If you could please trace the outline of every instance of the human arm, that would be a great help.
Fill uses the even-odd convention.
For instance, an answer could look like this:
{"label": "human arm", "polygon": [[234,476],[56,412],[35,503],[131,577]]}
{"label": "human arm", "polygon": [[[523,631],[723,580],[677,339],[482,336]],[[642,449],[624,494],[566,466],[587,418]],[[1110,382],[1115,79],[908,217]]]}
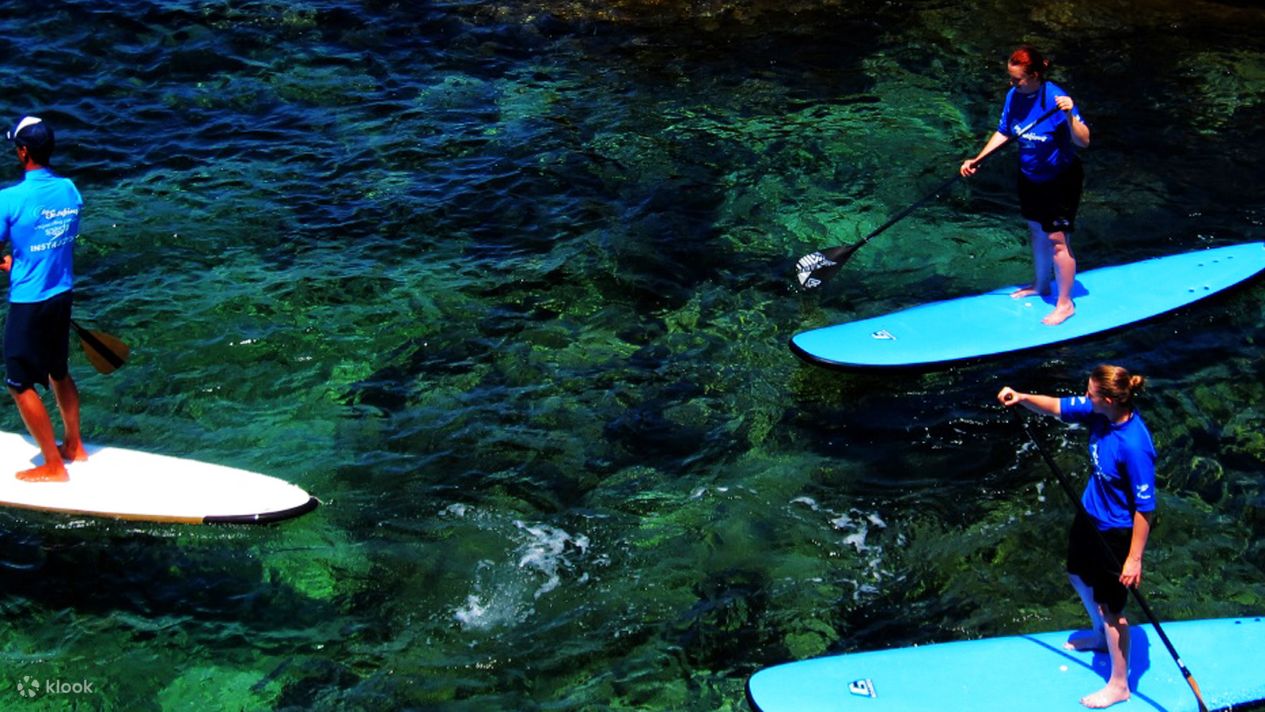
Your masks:
{"label": "human arm", "polygon": [[10,253],[5,255],[0,261],[0,271],[7,273],[11,272],[13,262],[10,229],[11,221],[7,218],[8,213],[7,208],[0,207],[0,247],[9,247]]}
{"label": "human arm", "polygon": [[965,177],[973,175],[977,170],[977,164],[986,156],[1009,140],[1009,137],[1004,134],[995,131],[983,148],[974,158],[968,159],[963,162],[960,168],[960,174]]}
{"label": "human arm", "polygon": [[1031,394],[1019,392],[1007,386],[1002,388],[997,397],[1000,403],[1008,407],[1020,404],[1029,410],[1042,415],[1061,416],[1061,406],[1060,399],[1055,397],[1036,394]]}
{"label": "human arm", "polygon": [[1055,102],[1059,109],[1065,113],[1066,118],[1073,142],[1077,146],[1081,148],[1088,148],[1090,141],[1090,129],[1079,117],[1077,113],[1073,111],[1075,105],[1070,96],[1057,96]]}
{"label": "human arm", "polygon": [[1119,581],[1127,587],[1136,587],[1140,585],[1142,578],[1142,560],[1149,536],[1153,516],[1153,512],[1143,512],[1135,511],[1133,515],[1133,523],[1131,543],[1129,552],[1124,563]]}

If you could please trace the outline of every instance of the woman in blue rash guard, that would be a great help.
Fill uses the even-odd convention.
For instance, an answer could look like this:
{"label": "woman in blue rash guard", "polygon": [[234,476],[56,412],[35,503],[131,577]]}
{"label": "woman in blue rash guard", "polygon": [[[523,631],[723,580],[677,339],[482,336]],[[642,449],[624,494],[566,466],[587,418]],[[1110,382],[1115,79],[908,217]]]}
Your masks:
{"label": "woman in blue rash guard", "polygon": [[[1076,149],[1089,147],[1090,133],[1071,97],[1061,88],[1046,79],[1051,62],[1033,47],[1025,45],[1013,51],[1008,62],[1010,85],[997,128],[978,155],[961,163],[960,172],[965,178],[973,175],[980,159],[1008,140],[1017,141],[1020,168],[1018,190],[1021,212],[1028,224],[1034,260],[1034,282],[1011,295],[1016,298],[1037,294],[1049,295],[1052,275],[1057,288],[1055,309],[1042,319],[1046,325],[1058,325],[1074,314],[1075,308],[1071,295],[1076,273],[1076,264],[1069,242],[1082,192],[1083,170]],[[1020,137],[1016,133],[1056,106],[1060,111],[1034,125]]]}
{"label": "woman in blue rash guard", "polygon": [[1133,401],[1146,379],[1121,367],[1103,364],[1095,368],[1089,378],[1085,395],[1063,398],[1018,392],[1006,386],[996,396],[1006,407],[1020,404],[1031,411],[1081,425],[1089,430],[1089,452],[1093,470],[1069,535],[1067,572],[1090,617],[1094,628],[1088,638],[1075,638],[1066,645],[1071,650],[1107,649],[1111,662],[1111,675],[1105,687],[1080,701],[1088,708],[1104,708],[1130,698],[1128,678],[1129,628],[1123,612],[1129,587],[1141,585],[1143,560],[1156,503],[1155,478],[1156,455],[1150,434]]}

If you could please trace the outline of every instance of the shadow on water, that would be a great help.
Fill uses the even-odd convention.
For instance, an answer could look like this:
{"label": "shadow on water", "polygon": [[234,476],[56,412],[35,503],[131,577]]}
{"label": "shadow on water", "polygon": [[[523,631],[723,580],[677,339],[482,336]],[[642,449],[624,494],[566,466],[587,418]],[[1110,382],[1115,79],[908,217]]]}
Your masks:
{"label": "shadow on water", "polygon": [[[106,520],[68,520],[62,515],[25,512],[6,517],[0,533],[0,608],[23,616],[33,633],[9,649],[16,656],[28,656],[33,645],[55,650],[92,633],[91,620],[107,616],[118,625],[114,646],[153,650],[155,655],[180,658],[195,650],[227,662],[245,645],[277,656],[271,667],[250,679],[253,691],[272,690],[278,704],[310,707],[334,689],[352,689],[363,680],[343,653],[341,661],[305,656],[305,650],[344,647],[347,637],[372,640],[371,626],[352,624],[358,614],[347,617],[347,602],[314,598],[292,587],[256,553],[255,547],[269,538],[269,527],[206,526],[190,533],[184,525],[142,525]],[[145,677],[152,666],[149,656],[138,656],[126,676],[106,667],[89,671],[86,678],[113,694],[142,693],[151,682]],[[192,697],[241,695],[250,700],[250,690],[183,690]],[[71,660],[50,669],[83,675]],[[24,669],[49,672],[50,666],[27,662]],[[350,604],[350,610],[376,605],[373,600]],[[157,678],[168,684],[175,678],[169,669]]]}
{"label": "shadow on water", "polygon": [[223,527],[223,531],[191,544],[187,538],[145,533],[145,528],[104,520],[69,529],[61,527],[66,517],[31,513],[12,518],[0,535],[0,581],[7,595],[21,597],[47,609],[68,609],[95,615],[123,612],[159,617],[188,618],[213,623],[233,620],[260,631],[278,632],[316,626],[330,615],[330,608],[278,582],[270,582],[260,559],[239,555],[238,547],[246,545],[248,534],[235,535],[232,526]]}

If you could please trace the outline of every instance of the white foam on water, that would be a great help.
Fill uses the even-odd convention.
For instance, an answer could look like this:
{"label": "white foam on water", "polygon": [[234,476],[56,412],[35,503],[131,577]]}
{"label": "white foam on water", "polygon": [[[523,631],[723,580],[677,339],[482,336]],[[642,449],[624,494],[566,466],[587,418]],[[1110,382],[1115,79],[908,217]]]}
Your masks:
{"label": "white foam on water", "polygon": [[465,516],[468,509],[467,505],[459,503],[453,503],[439,512],[440,517],[451,516],[461,518]]}
{"label": "white foam on water", "polygon": [[519,548],[518,568],[537,572],[545,577],[545,581],[533,596],[539,598],[557,588],[561,582],[561,571],[576,569],[568,554],[575,551],[581,558],[586,554],[589,546],[589,538],[583,535],[575,536],[559,528],[541,524],[529,525],[521,521],[516,521],[515,526],[530,537],[528,541]]}
{"label": "white foam on water", "polygon": [[[823,514],[831,528],[843,533],[839,543],[857,553],[864,565],[864,580],[854,580],[854,600],[860,600],[877,594],[881,587],[877,585],[894,574],[883,568],[884,546],[876,532],[888,529],[888,524],[878,512],[867,512],[854,508],[842,513],[829,510],[810,497],[802,496],[791,499],[791,504],[805,505],[814,513]],[[897,546],[903,545],[904,536],[897,534]]]}
{"label": "white foam on water", "polygon": [[[465,603],[454,611],[453,616],[466,630],[485,630],[525,622],[534,610],[532,602],[558,589],[566,578],[571,577],[579,584],[590,581],[589,573],[580,570],[579,565],[589,557],[590,541],[587,536],[574,534],[551,525],[514,520],[514,531],[508,536],[517,544],[508,559],[500,562],[485,560],[480,562],[474,578],[474,590],[466,596]],[[465,508],[455,512],[451,505],[444,514],[464,516]]]}
{"label": "white foam on water", "polygon": [[455,612],[454,617],[466,628],[483,628],[489,625],[487,618],[488,606],[476,595],[470,594],[467,598],[466,605]]}
{"label": "white foam on water", "polygon": [[475,591],[467,595],[465,603],[454,612],[453,616],[465,630],[487,630],[506,625],[512,625],[523,621],[526,617],[525,607],[520,603],[522,597],[515,583],[511,581],[506,583],[499,582],[486,586],[481,583],[484,579],[492,578],[497,567],[495,562],[484,560],[479,563],[476,573]]}

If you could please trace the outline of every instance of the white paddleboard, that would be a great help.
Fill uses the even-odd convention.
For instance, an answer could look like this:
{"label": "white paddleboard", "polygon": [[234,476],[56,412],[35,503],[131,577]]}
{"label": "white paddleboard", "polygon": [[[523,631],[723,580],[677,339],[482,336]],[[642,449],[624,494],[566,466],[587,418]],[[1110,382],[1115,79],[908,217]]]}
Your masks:
{"label": "white paddleboard", "polygon": [[88,461],[68,463],[69,482],[27,482],[16,479],[16,473],[44,462],[38,448],[29,437],[0,431],[0,506],[132,520],[199,524],[222,523],[267,523],[298,516],[314,509],[318,501],[301,488],[276,478],[235,468],[198,461],[119,448],[87,445]]}

